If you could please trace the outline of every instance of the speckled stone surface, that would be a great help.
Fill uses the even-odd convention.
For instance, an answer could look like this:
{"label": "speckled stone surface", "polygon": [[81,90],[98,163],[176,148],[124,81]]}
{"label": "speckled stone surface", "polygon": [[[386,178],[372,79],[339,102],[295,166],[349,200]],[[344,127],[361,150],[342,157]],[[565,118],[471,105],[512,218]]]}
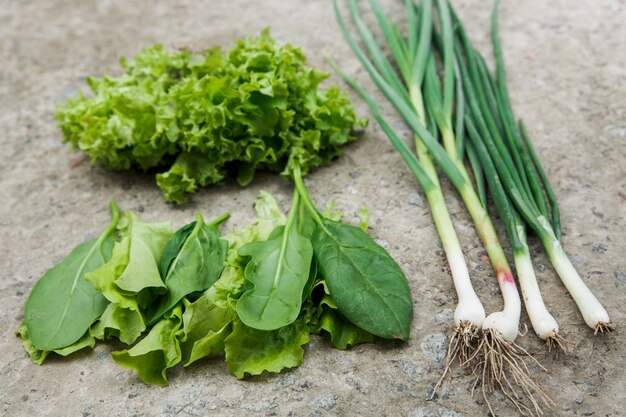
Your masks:
{"label": "speckled stone surface", "polygon": [[[77,244],[99,232],[108,223],[107,202],[113,198],[124,208],[140,211],[145,220],[171,219],[175,227],[189,221],[198,209],[212,217],[228,209],[233,213],[225,228],[246,225],[252,217],[251,203],[261,188],[274,193],[286,208],[291,188],[277,176],[262,175],[244,190],[236,186],[203,190],[184,208],[165,205],[151,176],[128,173],[107,173],[64,146],[52,116],[55,103],[85,89],[85,76],[117,71],[117,60],[156,42],[175,47],[185,45],[198,49],[219,44],[230,45],[236,37],[255,33],[270,25],[277,40],[302,46],[313,64],[328,69],[320,52],[325,51],[340,61],[346,70],[367,84],[367,78],[341,38],[328,1],[230,0],[159,2],[146,1],[0,0],[0,411],[3,416],[455,416],[487,416],[479,394],[472,397],[473,378],[455,369],[434,400],[425,401],[440,373],[456,297],[423,194],[377,126],[372,122],[361,141],[331,167],[318,170],[309,177],[311,192],[320,205],[334,198],[349,222],[357,222],[356,208],[367,204],[373,216],[370,233],[392,253],[407,274],[416,306],[411,341],[403,345],[363,345],[346,352],[334,351],[325,339],[314,337],[306,349],[304,365],[292,371],[239,381],[227,373],[223,360],[208,360],[186,369],[178,367],[169,372],[170,387],[147,387],[131,372],[116,366],[109,355],[115,344],[103,344],[69,358],[52,358],[39,368],[31,363],[14,332],[21,321],[24,302],[35,281]],[[582,276],[611,314],[619,332],[606,337],[593,337],[543,254],[538,240],[530,240],[539,281],[548,305],[574,349],[569,357],[549,354],[531,330],[517,340],[552,372],[533,371],[555,397],[560,414],[567,416],[617,416],[626,414],[626,332],[625,191],[626,141],[626,6],[623,0],[526,2],[503,0],[501,26],[511,94],[516,113],[524,117],[562,207],[564,243]],[[485,253],[457,196],[450,191],[449,203],[476,287],[490,312],[501,308],[501,298]],[[489,1],[459,0],[457,8],[478,48],[489,53]],[[518,415],[496,395],[493,400],[499,416]],[[387,10],[401,20],[400,2],[384,1]],[[399,118],[393,115],[394,126],[409,135]],[[368,115],[364,105],[357,101],[358,113]]]}

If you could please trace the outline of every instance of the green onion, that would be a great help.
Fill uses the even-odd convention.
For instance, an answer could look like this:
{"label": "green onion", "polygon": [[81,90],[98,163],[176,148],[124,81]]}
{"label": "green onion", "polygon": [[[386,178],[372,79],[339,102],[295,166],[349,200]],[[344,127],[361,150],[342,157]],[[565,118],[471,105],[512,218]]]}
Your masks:
{"label": "green onion", "polygon": [[[518,269],[533,271],[530,261],[523,223],[502,186],[482,141],[475,139],[479,135],[474,127],[474,112],[485,109],[496,110],[499,102],[493,83],[489,78],[479,78],[482,61],[476,62],[472,54],[468,60],[458,59],[461,49],[453,30],[449,6],[446,0],[437,0],[440,34],[435,29],[430,18],[427,28],[410,13],[408,39],[403,39],[387,20],[376,0],[369,1],[404,84],[403,90],[398,88],[398,76],[390,71],[395,66],[385,60],[382,48],[363,24],[354,0],[350,0],[350,13],[367,53],[361,48],[348,29],[334,0],[336,17],[345,39],[378,88],[400,114],[415,134],[417,155],[423,163],[422,155],[430,156],[439,166],[462,197],[486,249],[496,273],[504,301],[504,309],[488,316],[484,320],[478,367],[482,369],[479,375],[483,394],[490,409],[487,391],[497,387],[525,414],[542,413],[536,397],[551,407],[555,404],[531,375],[523,359],[529,354],[514,343],[517,336],[521,309],[520,297],[509,266],[486,208],[485,178],[507,225],[507,231],[516,248]],[[393,132],[381,116],[376,103],[358,84],[342,71],[337,70],[346,82],[365,100],[390,140],[407,161],[406,145]],[[475,117],[481,132],[499,133],[505,130],[503,122],[493,117]],[[420,17],[431,16],[432,1],[423,1],[416,8]],[[490,94],[485,97],[464,86],[466,82],[482,83],[480,90],[486,87]],[[468,156],[476,184],[477,194],[463,162]],[[408,64],[405,59],[417,57],[421,50],[420,60],[417,69]],[[443,65],[442,83],[436,67],[436,57],[441,57]],[[458,351],[450,349],[444,376]],[[435,221],[440,207],[429,200]],[[527,406],[516,392],[518,387],[531,403]],[[469,43],[460,26],[461,41],[465,48]],[[419,48],[432,40],[437,47]],[[493,152],[504,153],[506,147],[504,143]],[[464,135],[466,127],[470,133],[470,141],[466,143]],[[466,357],[465,365],[479,353]],[[521,179],[516,177],[513,181],[521,186]],[[462,289],[454,280],[457,293]],[[438,131],[444,146],[437,141]],[[520,156],[515,162],[519,164],[524,162]],[[421,32],[415,41],[416,29]],[[530,184],[524,183],[525,188],[530,189]],[[451,348],[456,348],[451,340]]]}
{"label": "green onion", "polygon": [[[524,219],[539,237],[558,275],[576,303],[587,325],[601,334],[613,329],[607,312],[583,281],[565,252],[560,241],[560,222],[556,200],[521,122],[519,134],[516,129],[505,80],[504,65],[499,39],[497,20],[497,12],[499,1],[496,1],[492,18],[492,36],[497,68],[496,90],[500,105],[499,108],[504,124],[512,134],[505,134],[505,141],[500,135],[494,134],[492,138],[487,135],[481,136],[496,166],[497,171],[513,203]],[[521,160],[521,164],[515,165],[511,163],[512,159]],[[551,208],[549,212],[544,197],[544,191]],[[527,177],[527,188],[519,179]]]}
{"label": "green onion", "polygon": [[459,190],[464,201],[477,226],[498,277],[504,300],[504,310],[489,315],[483,324],[483,330],[487,331],[492,329],[510,342],[514,341],[517,335],[521,307],[519,297],[511,271],[485,207],[478,198],[471,184],[463,161],[463,157],[452,126],[452,115],[453,87],[455,79],[455,69],[458,83],[459,77],[459,63],[454,60],[455,41],[452,28],[450,12],[447,2],[443,0],[438,0],[441,34],[436,37],[443,61],[443,90],[439,83],[433,59],[429,69],[430,71],[425,88],[428,107],[433,109],[443,138],[443,144],[449,156],[466,179],[466,188]]}
{"label": "green onion", "polygon": [[[461,195],[481,237],[496,273],[505,303],[504,309],[487,317],[483,324],[483,330],[492,330],[503,338],[512,342],[517,338],[521,305],[519,295],[509,266],[488,213],[474,189],[464,166],[462,158],[459,157],[452,124],[453,89],[449,81],[444,87],[442,98],[438,93],[438,86],[434,81],[429,83],[429,76],[425,76],[426,105],[432,109],[443,138],[445,150],[429,132],[422,122],[414,106],[410,106],[403,98],[407,91],[397,91],[380,72],[353,38],[340,14],[335,0],[335,8],[337,19],[347,42],[374,82],[413,130],[416,136]],[[444,32],[442,37],[444,48],[448,53],[444,63],[445,72],[444,79],[454,80],[454,64],[449,55],[453,41],[451,25],[446,2],[438,1],[441,22]],[[370,0],[379,23],[386,21],[375,0]],[[394,45],[390,45],[393,55],[397,56],[396,51],[403,51],[394,39]],[[361,39],[366,46],[372,43],[372,39],[362,35]],[[406,67],[398,63],[401,72],[407,72]],[[388,25],[383,22],[381,28],[384,34]],[[352,15],[359,11],[351,8]],[[387,40],[391,37],[384,35]]]}
{"label": "green onion", "polygon": [[[427,148],[422,142],[424,132],[436,143],[431,134],[426,129],[414,133],[416,156],[399,137],[383,117],[376,103],[369,94],[335,64],[331,62],[335,69],[350,86],[367,102],[374,117],[378,122],[388,138],[398,151],[426,194],[437,231],[440,237],[450,268],[459,302],[454,315],[456,329],[450,342],[449,359],[456,357],[462,362],[466,362],[475,348],[474,344],[485,317],[485,311],[472,286],[462,250],[446,205],[433,159]],[[376,1],[369,1],[392,52],[395,64],[400,70],[400,76],[396,73],[391,62],[387,59],[368,28],[362,20],[355,0],[350,0],[349,3],[352,20],[369,53],[371,61],[367,60],[370,67],[379,77],[382,83],[387,84],[422,127],[426,125],[427,116],[422,96],[422,86],[425,77],[427,60],[431,45],[430,36],[433,24],[432,9],[432,0],[424,1],[419,9],[414,8],[409,0],[405,1],[411,31],[407,40],[400,36],[398,31],[393,29]],[[346,37],[353,46],[358,48],[349,34],[347,27],[340,14],[335,0],[334,5],[337,18]],[[460,181],[466,181],[458,172],[455,177]],[[358,49],[361,55],[365,58],[365,52]],[[437,127],[431,124],[435,133]]]}
{"label": "green onion", "polygon": [[[559,326],[545,306],[538,286],[526,240],[526,226],[506,194],[490,155],[480,136],[491,137],[506,132],[510,134],[508,144],[512,145],[513,141],[511,133],[516,131],[514,122],[512,128],[506,117],[499,118],[498,109],[502,109],[504,105],[495,91],[494,83],[490,76],[483,59],[473,48],[464,33],[462,23],[455,17],[455,22],[463,39],[465,61],[467,65],[461,65],[461,76],[468,100],[468,106],[471,115],[466,122],[470,140],[485,173],[494,202],[500,216],[505,224],[505,228],[511,244],[518,277],[529,317],[535,331],[539,337],[546,341],[549,347],[559,346],[565,349],[567,345],[559,335]],[[517,168],[524,167],[524,162],[518,153],[514,153],[512,160]],[[529,179],[524,175],[519,175],[520,182],[525,190],[530,190]],[[467,69],[477,69],[477,77],[472,79]],[[464,61],[460,49],[457,49],[457,59]],[[480,125],[480,134],[475,125]],[[491,124],[485,122],[490,117]],[[492,126],[491,131],[487,126]]]}
{"label": "green onion", "polygon": [[[441,168],[455,188],[459,191],[482,239],[496,273],[504,301],[504,309],[486,317],[482,324],[482,339],[476,351],[469,347],[459,348],[459,340],[464,341],[457,330],[451,339],[444,373],[437,386],[441,383],[453,361],[458,358],[463,366],[469,366],[471,361],[480,353],[479,365],[484,370],[480,376],[483,395],[488,403],[486,387],[495,385],[493,376],[512,373],[512,377],[494,378],[500,383],[499,388],[506,394],[513,380],[532,400],[531,391],[543,392],[530,376],[525,365],[519,361],[523,353],[513,342],[517,338],[521,308],[520,297],[509,266],[488,213],[475,190],[463,163],[464,146],[462,133],[460,143],[456,141],[454,127],[462,128],[464,121],[459,112],[463,107],[458,105],[463,102],[462,96],[457,95],[457,117],[453,125],[452,114],[454,99],[452,81],[459,78],[459,73],[450,51],[454,51],[452,31],[446,2],[438,2],[444,36],[440,37],[448,58],[444,60],[444,80],[449,80],[441,89],[434,68],[432,48],[426,55],[426,64],[421,95],[413,82],[407,82],[410,97],[414,100],[406,103],[406,90],[398,91],[391,75],[386,75],[381,64],[376,64],[377,58],[369,58],[353,38],[340,14],[335,0],[334,4],[337,19],[347,42],[374,82],[413,130],[416,138],[416,150],[420,155],[420,148],[424,149]],[[344,73],[339,73],[368,103],[378,121],[384,126],[374,101],[352,80]],[[387,32],[385,22],[375,0],[370,0],[386,40],[392,37]],[[424,105],[414,99],[423,95],[426,99],[426,112],[437,125],[425,126],[425,119],[420,110]],[[398,46],[398,38],[393,39],[395,46],[389,46],[396,61],[409,48]],[[381,47],[372,45],[373,36],[360,36],[371,56]],[[459,300],[464,291],[475,293],[468,278],[465,287],[458,285],[453,275]],[[406,145],[386,131],[388,137],[404,157]],[[402,74],[410,73],[408,67],[400,61],[395,63]],[[429,128],[435,133],[438,127],[441,133],[445,148],[440,145],[436,137]],[[431,204],[433,218],[437,219],[440,206]],[[350,13],[355,16],[359,10],[353,6]],[[447,252],[449,263],[451,258]]]}
{"label": "green onion", "polygon": [[539,337],[545,341],[550,349],[555,345],[567,351],[567,344],[559,334],[559,326],[555,319],[548,311],[543,301],[537,282],[526,239],[526,226],[508,198],[497,173],[489,154],[481,140],[472,120],[468,118],[466,125],[474,146],[478,149],[477,154],[481,164],[485,171],[491,193],[494,198],[494,202],[501,218],[505,223],[505,229],[512,247],[516,269],[526,308],[534,330]]}

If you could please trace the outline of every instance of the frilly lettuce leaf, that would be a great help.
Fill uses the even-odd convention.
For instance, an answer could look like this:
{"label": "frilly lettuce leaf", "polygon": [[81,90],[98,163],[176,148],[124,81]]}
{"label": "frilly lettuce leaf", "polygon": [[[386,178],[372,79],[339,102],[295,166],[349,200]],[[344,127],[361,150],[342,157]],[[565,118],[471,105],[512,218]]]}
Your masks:
{"label": "frilly lettuce leaf", "polygon": [[[185,300],[185,311],[183,315],[184,329],[184,336],[181,344],[183,363],[187,366],[200,359],[222,351],[224,347],[223,340],[230,333],[232,320],[236,310],[231,307],[228,296],[224,296],[215,286],[205,292],[199,299],[192,303]],[[238,272],[233,268],[227,268],[222,275],[229,281],[230,274]]]}
{"label": "frilly lettuce leaf", "polygon": [[143,315],[139,308],[136,304],[130,304],[129,307],[123,307],[117,303],[110,303],[98,321],[94,324],[90,330],[90,334],[97,339],[102,340],[115,337],[127,345],[134,343],[146,328],[146,326]]}
{"label": "frilly lettuce leaf", "polygon": [[245,325],[236,317],[233,322],[233,329],[230,335],[224,340],[227,370],[240,380],[247,375],[259,375],[265,372],[279,372],[284,369],[299,366],[302,362],[304,354],[303,346],[310,341],[310,335],[306,321],[306,317],[303,315],[294,322],[284,327],[271,331],[263,331],[251,328]]}
{"label": "frilly lettuce leaf", "polygon": [[312,168],[327,164],[340,153],[343,146],[355,140],[354,129],[366,123],[356,117],[346,94],[335,86],[323,91],[318,85],[330,76],[326,72],[306,66],[306,58],[301,50],[288,44],[277,45],[267,29],[258,36],[240,40],[224,54],[217,47],[195,55],[188,51],[168,52],[160,44],[143,50],[134,59],[121,61],[123,75],[88,78],[91,96],[79,95],[58,106],[56,115],[65,140],[88,155],[92,160],[114,170],[137,168],[143,169],[158,168],[157,181],[167,200],[179,203],[186,202],[186,196],[201,187],[221,182],[232,173],[243,186],[251,182],[257,169],[276,171],[289,178],[297,164],[305,175]]}
{"label": "frilly lettuce leaf", "polygon": [[168,385],[166,374],[167,370],[181,361],[181,352],[178,338],[183,334],[179,331],[182,323],[182,309],[179,304],[161,320],[153,326],[147,336],[130,349],[111,353],[117,365],[136,371],[141,379],[146,383],[164,386]]}

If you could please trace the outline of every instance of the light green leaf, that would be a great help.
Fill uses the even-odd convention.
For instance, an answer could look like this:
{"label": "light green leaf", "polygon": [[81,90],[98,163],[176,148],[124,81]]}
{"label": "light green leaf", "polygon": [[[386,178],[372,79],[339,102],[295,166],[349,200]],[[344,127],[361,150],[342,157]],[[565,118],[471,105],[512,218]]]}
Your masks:
{"label": "light green leaf", "polygon": [[332,201],[328,202],[325,208],[322,212],[321,214],[325,217],[327,218],[338,222],[342,220],[343,216],[343,212],[339,209],[338,210],[337,205],[334,200],[330,200]]}
{"label": "light green leaf", "polygon": [[325,294],[322,298],[317,309],[316,317],[313,317],[309,326],[312,333],[317,334],[321,333],[322,331],[327,332],[330,336],[332,346],[342,351],[358,344],[374,342],[375,338],[372,334],[356,326],[345,318],[339,311],[329,295]]}
{"label": "light green leaf", "polygon": [[363,231],[367,231],[369,224],[371,220],[371,212],[365,205],[357,210],[357,214],[360,219],[360,222],[359,226]]}
{"label": "light green leaf", "polygon": [[255,236],[255,240],[261,241],[267,239],[276,226],[282,225],[286,223],[286,217],[285,215],[278,205],[274,197],[268,192],[261,190],[254,206],[257,218],[255,225],[253,227],[256,231]]}
{"label": "light green leaf", "polygon": [[22,322],[19,329],[15,334],[20,337],[21,337],[23,346],[30,357],[33,363],[37,365],[41,365],[45,360],[50,351],[37,349],[33,344],[30,338],[27,326]]}
{"label": "light green leaf", "polygon": [[188,195],[200,187],[222,182],[233,172],[240,184],[245,185],[251,182],[257,170],[269,170],[290,177],[296,163],[306,172],[315,167],[328,164],[340,154],[343,146],[357,139],[353,128],[364,124],[355,115],[347,95],[335,86],[323,91],[319,84],[330,75],[322,71],[306,66],[306,57],[298,47],[276,44],[267,30],[257,36],[239,40],[230,50],[223,54],[216,47],[197,54],[186,51],[169,52],[159,44],[141,51],[134,59],[122,60],[123,73],[119,76],[90,77],[87,81],[93,93],[88,96],[80,95],[60,105],[55,116],[58,120],[65,140],[88,155],[93,161],[115,170],[138,167],[144,170],[157,167],[162,171],[156,175],[157,183],[169,201],[184,203]]}
{"label": "light green leaf", "polygon": [[110,303],[101,317],[92,327],[90,332],[96,339],[103,340],[112,337],[116,337],[125,344],[130,345],[135,342],[146,328],[142,314],[137,306],[130,308],[123,307],[116,303]]}
{"label": "light green leaf", "polygon": [[95,341],[94,337],[90,335],[88,331],[78,340],[74,343],[61,349],[56,349],[52,351],[40,350],[33,345],[29,335],[27,326],[23,322],[16,334],[21,337],[23,345],[34,364],[41,365],[47,357],[50,352],[53,352],[61,356],[66,356],[87,347],[92,348],[95,346]]}
{"label": "light green leaf", "polygon": [[124,271],[128,263],[129,255],[130,239],[127,237],[116,243],[112,251],[112,256],[110,260],[99,268],[85,275],[85,279],[92,284],[99,291],[112,303],[119,304],[120,307],[132,309],[139,311],[135,295],[121,292],[115,281]]}
{"label": "light green leaf", "polygon": [[235,315],[235,310],[230,304],[228,298],[218,292],[217,288],[211,287],[199,299],[192,303],[185,300],[185,311],[183,315],[183,322],[184,336],[181,343],[181,348],[184,367],[200,359],[222,351],[224,347],[223,341],[230,332],[232,320]]}
{"label": "light green leaf", "polygon": [[165,284],[161,280],[158,266],[167,242],[172,235],[168,223],[142,223],[133,213],[123,213],[118,228],[122,239],[114,245],[112,258],[98,269],[86,275],[85,279],[93,284],[112,304],[91,332],[101,339],[110,336],[116,336],[129,345],[145,330],[145,326],[142,307],[150,303],[153,297],[152,292],[166,290]]}
{"label": "light green leaf", "polygon": [[232,333],[224,340],[227,369],[240,380],[247,375],[259,375],[265,372],[279,372],[284,369],[298,366],[302,363],[304,352],[303,347],[310,339],[305,317],[301,317],[291,324],[282,328],[271,331],[264,331],[253,329],[244,325],[241,321],[235,319]]}
{"label": "light green leaf", "polygon": [[180,304],[169,313],[151,329],[147,336],[130,349],[111,353],[117,365],[136,371],[138,375],[145,383],[166,386],[167,382],[166,371],[181,361],[181,354],[178,337],[182,321],[182,310]]}
{"label": "light green leaf", "polygon": [[223,341],[232,329],[232,321],[236,314],[236,300],[239,296],[244,282],[243,270],[236,256],[237,252],[232,248],[228,250],[230,259],[227,263],[219,280],[193,303],[185,303],[185,312],[183,316],[184,326],[184,336],[181,340],[181,347],[185,367],[204,357],[224,350]]}
{"label": "light green leaf", "polygon": [[121,217],[119,227],[121,235],[128,238],[128,246],[127,263],[122,274],[115,279],[115,285],[121,290],[133,293],[138,293],[147,288],[166,288],[160,277],[158,266],[166,244],[172,235],[169,222],[157,223],[143,223],[133,213],[127,212]]}

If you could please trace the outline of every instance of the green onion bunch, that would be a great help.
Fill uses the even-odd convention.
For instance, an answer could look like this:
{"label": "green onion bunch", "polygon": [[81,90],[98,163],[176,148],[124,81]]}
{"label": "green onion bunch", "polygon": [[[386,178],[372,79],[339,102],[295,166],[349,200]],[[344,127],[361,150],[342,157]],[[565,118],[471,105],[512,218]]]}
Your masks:
{"label": "green onion bunch", "polygon": [[[542,415],[542,404],[551,407],[556,404],[531,374],[525,360],[531,356],[515,343],[520,325],[521,302],[514,277],[488,212],[488,196],[493,201],[511,246],[519,283],[531,322],[536,333],[550,348],[557,347],[567,351],[568,345],[559,334],[559,326],[544,304],[536,279],[527,242],[528,227],[540,238],[556,271],[580,309],[586,323],[598,334],[611,330],[611,323],[607,313],[580,278],[562,247],[559,209],[553,192],[522,122],[516,123],[508,94],[497,22],[498,0],[492,18],[492,36],[496,65],[495,76],[490,73],[484,59],[471,43],[457,14],[446,0],[423,0],[417,6],[410,0],[404,0],[407,19],[406,34],[386,16],[377,0],[367,0],[379,27],[381,39],[368,27],[355,0],[348,0],[349,14],[357,36],[353,35],[335,0],[336,18],[346,41],[380,92],[397,111],[414,133],[415,150],[411,150],[383,117],[374,97],[334,63],[336,71],[368,104],[373,115],[390,141],[398,151],[426,194],[435,224],[447,256],[459,302],[454,316],[456,328],[451,337],[444,375],[455,360],[478,371],[481,390],[493,415],[487,393],[497,388],[510,399],[522,414]],[[484,309],[472,286],[459,242],[446,207],[435,166],[436,164],[458,192],[471,216],[493,266],[504,301],[503,309],[486,316]]]}

